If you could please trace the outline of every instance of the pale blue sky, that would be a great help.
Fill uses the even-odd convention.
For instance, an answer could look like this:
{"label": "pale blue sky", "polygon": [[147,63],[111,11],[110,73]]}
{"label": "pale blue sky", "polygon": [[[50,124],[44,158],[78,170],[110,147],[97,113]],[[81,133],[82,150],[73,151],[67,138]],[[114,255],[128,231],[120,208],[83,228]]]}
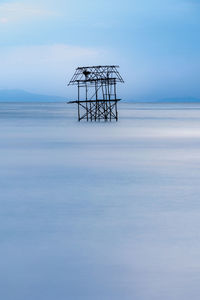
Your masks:
{"label": "pale blue sky", "polygon": [[16,88],[44,94],[66,96],[73,96],[76,91],[72,88],[66,88],[66,81],[70,79],[75,67],[80,66],[98,64],[119,64],[126,84],[120,88],[124,99],[156,99],[172,97],[200,97],[200,45],[199,41],[200,19],[200,1],[186,0],[142,0],[106,1],[76,0],[72,1],[56,0],[27,0],[25,1],[0,1],[0,63],[1,67],[0,88],[7,89]]}

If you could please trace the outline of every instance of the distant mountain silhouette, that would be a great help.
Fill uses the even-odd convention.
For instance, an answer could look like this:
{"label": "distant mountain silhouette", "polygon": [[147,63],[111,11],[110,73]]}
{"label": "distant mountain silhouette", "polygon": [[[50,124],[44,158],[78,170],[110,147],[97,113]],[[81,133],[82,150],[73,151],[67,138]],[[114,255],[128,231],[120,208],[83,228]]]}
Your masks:
{"label": "distant mountain silhouette", "polygon": [[200,99],[191,97],[186,97],[182,98],[168,98],[155,101],[156,102],[163,102],[168,103],[166,102],[170,103],[174,102],[175,103],[191,103],[200,102]]}
{"label": "distant mountain silhouette", "polygon": [[133,103],[200,103],[200,98],[186,97],[184,98],[171,98],[155,99],[144,99],[136,100],[138,99],[132,100],[127,101],[130,103],[132,102]]}
{"label": "distant mountain silhouette", "polygon": [[0,102],[65,102],[66,100],[64,97],[54,96],[43,95],[31,93],[23,90],[14,89],[12,90],[0,89]]}
{"label": "distant mountain silhouette", "polygon": [[[54,96],[36,94],[28,92],[23,90],[17,89],[7,90],[9,89],[0,89],[0,102],[67,102],[68,99],[64,97]],[[191,97],[185,97],[183,98],[170,98],[156,99],[154,100],[150,99],[146,100],[142,99],[138,100],[137,99],[130,101],[125,101],[125,99],[121,102],[127,102],[132,103],[130,102],[137,103],[196,103],[200,102],[200,99]]]}

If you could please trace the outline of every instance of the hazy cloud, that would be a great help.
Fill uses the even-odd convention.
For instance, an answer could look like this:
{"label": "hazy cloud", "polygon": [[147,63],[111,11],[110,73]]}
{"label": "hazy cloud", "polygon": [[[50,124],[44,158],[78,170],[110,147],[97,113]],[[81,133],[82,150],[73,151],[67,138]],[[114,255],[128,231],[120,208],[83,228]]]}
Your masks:
{"label": "hazy cloud", "polygon": [[1,18],[0,19],[0,23],[7,23],[8,22],[8,18],[3,17]]}
{"label": "hazy cloud", "polygon": [[17,21],[30,20],[28,19],[39,17],[46,17],[55,15],[55,11],[50,11],[47,9],[43,7],[38,6],[34,6],[33,4],[21,2],[12,2],[8,3],[4,3],[0,4],[0,21],[1,23],[5,23]]}
{"label": "hazy cloud", "polygon": [[77,0],[73,1],[67,0],[18,0],[0,2],[0,43],[1,47],[0,54],[1,73],[0,77],[1,87],[29,89],[40,93],[44,92],[49,94],[54,93],[62,96],[65,92],[65,84],[64,79],[71,76],[76,66],[88,64],[119,64],[126,80],[125,90],[126,98],[155,97],[160,98],[187,95],[193,97],[199,97],[200,93],[199,82],[199,69],[200,54],[199,32],[200,28],[199,13],[200,0],[168,0],[164,1],[156,0],[125,0],[121,2],[112,0],[108,1]]}
{"label": "hazy cloud", "polygon": [[9,47],[0,49],[0,62],[1,68],[0,81],[1,83],[0,88],[19,88],[26,89],[30,91],[52,94],[65,95],[67,83],[72,75],[73,75],[74,69],[80,65],[96,64],[100,61],[105,61],[106,51],[102,49],[86,47],[72,46],[64,44],[57,44],[53,45],[33,46]]}

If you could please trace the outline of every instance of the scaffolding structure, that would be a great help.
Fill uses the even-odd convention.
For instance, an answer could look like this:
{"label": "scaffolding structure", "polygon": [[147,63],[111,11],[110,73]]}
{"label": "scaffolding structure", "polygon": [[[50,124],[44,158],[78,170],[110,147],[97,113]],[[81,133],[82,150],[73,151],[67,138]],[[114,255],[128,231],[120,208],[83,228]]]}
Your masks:
{"label": "scaffolding structure", "polygon": [[68,85],[78,85],[78,100],[67,102],[70,103],[76,103],[78,106],[78,122],[84,119],[88,121],[98,121],[102,120],[106,121],[110,121],[113,119],[117,121],[118,119],[117,103],[121,100],[117,98],[116,86],[118,82],[124,82],[118,70],[119,66],[93,66],[89,67],[81,67],[77,68],[73,76]]}

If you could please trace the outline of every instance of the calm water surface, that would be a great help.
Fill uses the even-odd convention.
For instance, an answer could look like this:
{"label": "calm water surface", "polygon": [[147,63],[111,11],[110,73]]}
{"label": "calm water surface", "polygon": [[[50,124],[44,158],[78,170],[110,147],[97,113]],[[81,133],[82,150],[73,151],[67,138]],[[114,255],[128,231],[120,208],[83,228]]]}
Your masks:
{"label": "calm water surface", "polygon": [[0,110],[0,293],[3,300],[158,300],[199,300],[200,292],[200,104],[120,104],[120,122],[96,123],[76,122],[76,109],[66,104],[12,104],[0,103]]}

